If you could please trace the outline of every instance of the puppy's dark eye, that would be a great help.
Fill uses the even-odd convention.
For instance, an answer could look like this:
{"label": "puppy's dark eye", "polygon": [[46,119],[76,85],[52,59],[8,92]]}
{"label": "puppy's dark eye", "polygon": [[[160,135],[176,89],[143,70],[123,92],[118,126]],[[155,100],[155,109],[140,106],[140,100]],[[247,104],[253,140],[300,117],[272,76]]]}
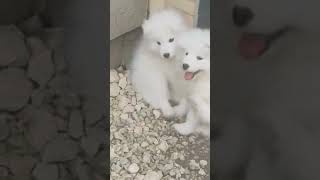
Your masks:
{"label": "puppy's dark eye", "polygon": [[161,44],[158,40],[157,43],[158,45],[162,45]]}
{"label": "puppy's dark eye", "polygon": [[186,57],[189,53],[187,52],[185,53]]}
{"label": "puppy's dark eye", "polygon": [[203,60],[203,58],[199,56],[197,56],[198,61],[199,60]]}
{"label": "puppy's dark eye", "polygon": [[170,38],[169,41],[170,43],[174,41],[174,38]]}

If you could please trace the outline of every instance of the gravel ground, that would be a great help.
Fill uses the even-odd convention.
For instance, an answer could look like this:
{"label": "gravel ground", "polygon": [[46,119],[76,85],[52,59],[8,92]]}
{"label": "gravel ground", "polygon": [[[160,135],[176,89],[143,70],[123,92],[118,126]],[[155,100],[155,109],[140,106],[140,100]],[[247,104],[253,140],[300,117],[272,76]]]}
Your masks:
{"label": "gravel ground", "polygon": [[111,180],[165,180],[210,180],[209,139],[200,135],[181,136],[176,133],[172,127],[173,123],[180,120],[169,120],[164,118],[159,110],[154,109],[144,102],[141,96],[135,92],[133,86],[128,82],[127,73],[122,66],[110,71],[110,116],[111,121],[110,125],[111,137],[110,157],[111,163]]}

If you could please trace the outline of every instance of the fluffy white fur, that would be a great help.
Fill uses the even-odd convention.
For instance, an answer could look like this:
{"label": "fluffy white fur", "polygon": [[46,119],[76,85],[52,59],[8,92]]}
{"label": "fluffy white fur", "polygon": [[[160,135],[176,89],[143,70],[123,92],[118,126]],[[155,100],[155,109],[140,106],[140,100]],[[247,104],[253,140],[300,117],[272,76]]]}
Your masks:
{"label": "fluffy white fur", "polygon": [[[142,26],[143,30],[143,37],[135,53],[131,68],[130,78],[132,83],[136,89],[143,97],[145,101],[155,108],[159,108],[166,117],[172,117],[174,113],[173,107],[170,105],[169,100],[178,98],[171,97],[179,93],[172,93],[172,90],[180,91],[178,80],[175,79],[178,68],[177,69],[175,60],[176,54],[176,36],[183,31],[187,30],[187,26],[182,16],[176,11],[171,9],[167,9],[151,14],[150,18],[144,22]],[[165,54],[169,54],[169,57],[165,57]]]}
{"label": "fluffy white fur", "polygon": [[[182,33],[178,38],[178,45],[182,48],[181,53],[181,64],[180,68],[185,71],[179,76],[184,77],[186,72],[195,74],[191,80],[184,80],[188,82],[188,95],[181,101],[179,105],[174,108],[177,115],[182,116],[186,115],[186,122],[179,124],[174,124],[174,128],[182,135],[187,135],[194,132],[198,130],[206,135],[210,135],[210,31],[208,30],[195,29]],[[182,67],[186,65],[189,66],[187,69]]]}
{"label": "fluffy white fur", "polygon": [[[319,78],[320,56],[320,23],[316,22],[319,15],[319,0],[235,0],[228,0],[236,5],[249,8],[253,11],[254,16],[247,26],[232,32],[236,28],[229,27],[232,23],[228,20],[215,25],[223,28],[217,30],[216,34],[219,34],[215,42],[220,45],[216,47],[216,56],[215,87],[215,105],[219,109],[215,112],[219,115],[217,121],[219,135],[215,139],[215,170],[214,179],[227,180],[234,180],[240,173],[246,176],[242,180],[307,180],[320,179],[320,154],[319,156],[320,146],[319,140],[320,136],[320,90]],[[270,33],[287,26],[293,28],[270,45],[269,50],[252,63],[244,62],[232,45],[237,43],[237,35],[243,31],[258,33]],[[213,16],[218,17],[230,16],[229,4],[222,5],[227,1],[220,1],[215,4],[221,13]]]}

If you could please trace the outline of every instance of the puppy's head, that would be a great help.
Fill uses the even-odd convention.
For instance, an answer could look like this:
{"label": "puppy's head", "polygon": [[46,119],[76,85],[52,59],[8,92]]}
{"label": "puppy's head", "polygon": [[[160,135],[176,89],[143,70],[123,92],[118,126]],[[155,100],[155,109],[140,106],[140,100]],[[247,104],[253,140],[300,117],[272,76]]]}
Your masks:
{"label": "puppy's head", "polygon": [[239,43],[240,54],[247,59],[255,59],[261,56],[276,44],[275,42],[280,42],[287,33],[293,30],[299,29],[300,30],[312,30],[310,25],[319,23],[312,23],[314,19],[313,15],[317,14],[315,0],[308,0],[304,1],[298,0],[236,0],[231,11],[232,19],[235,26],[242,30],[242,34]]}
{"label": "puppy's head", "polygon": [[184,80],[191,80],[195,79],[203,74],[210,74],[210,30],[192,29],[194,30],[187,31],[178,36],[178,46],[182,49],[179,58],[181,61],[181,67],[184,72]]}
{"label": "puppy's head", "polygon": [[144,38],[147,43],[147,47],[154,53],[158,55],[164,59],[172,59],[176,54],[176,36],[187,29],[187,26],[182,16],[178,12],[174,10],[169,9],[167,10],[159,11],[150,16],[149,20],[145,20],[142,26],[144,35]]}

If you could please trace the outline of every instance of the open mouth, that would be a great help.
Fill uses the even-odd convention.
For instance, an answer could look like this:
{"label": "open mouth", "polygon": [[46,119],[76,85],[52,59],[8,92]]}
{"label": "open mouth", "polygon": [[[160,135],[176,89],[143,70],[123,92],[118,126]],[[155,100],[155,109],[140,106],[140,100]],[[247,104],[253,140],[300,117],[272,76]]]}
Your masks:
{"label": "open mouth", "polygon": [[239,44],[238,44],[241,56],[249,60],[255,59],[259,57],[265,53],[270,48],[274,41],[275,41],[284,35],[288,30],[287,26],[286,28],[281,29],[272,33],[268,34],[250,33],[246,32],[242,33],[241,39],[239,40]]}
{"label": "open mouth", "polygon": [[191,72],[185,72],[184,77],[185,80],[191,80],[202,70],[197,70],[199,71]]}

